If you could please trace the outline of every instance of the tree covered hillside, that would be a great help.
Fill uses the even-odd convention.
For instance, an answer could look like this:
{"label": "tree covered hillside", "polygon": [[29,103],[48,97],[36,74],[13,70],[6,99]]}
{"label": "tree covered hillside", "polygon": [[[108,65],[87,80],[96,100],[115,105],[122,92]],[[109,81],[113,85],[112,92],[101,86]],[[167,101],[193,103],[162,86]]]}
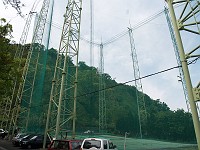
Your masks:
{"label": "tree covered hillside", "polygon": [[[136,89],[134,86],[126,85],[121,84],[112,79],[110,75],[105,73],[103,76],[105,83],[105,96],[107,108],[107,132],[119,135],[124,135],[125,132],[129,132],[131,137],[140,137],[139,133],[138,111],[137,106],[136,93]],[[156,100],[151,99],[148,95],[145,95],[145,102],[147,114],[147,123],[146,128],[143,134],[144,138],[151,138],[168,140],[179,141],[186,141],[188,142],[195,141],[195,137],[192,119],[191,114],[181,109],[174,111],[170,110],[166,103]],[[97,69],[93,67],[90,67],[83,62],[79,61],[78,82],[77,105],[77,125],[76,129],[81,132],[85,131],[89,129],[98,132],[99,118],[99,74]],[[47,110],[50,95],[51,87],[56,59],[57,54],[55,49],[51,48],[53,49],[49,49],[46,69],[46,73],[44,83],[43,110]],[[43,126],[45,126],[45,121],[46,117],[44,115],[44,122]]]}
{"label": "tree covered hillside", "polygon": [[[136,88],[133,86],[117,83],[110,75],[105,73],[103,76],[105,83],[105,95],[107,110],[107,132],[118,135],[124,135],[125,132],[129,132],[131,137],[140,137],[139,134],[138,109],[136,97]],[[145,95],[145,102],[147,114],[147,122],[144,133],[144,138],[152,138],[157,139],[178,141],[191,142],[195,141],[195,137],[193,124],[191,114],[181,109],[174,111],[170,110],[166,103],[156,100],[151,99],[148,95]],[[97,69],[98,68],[90,67],[84,62],[80,61],[78,68],[78,82],[77,105],[77,125],[76,129],[81,132],[89,129],[91,130],[98,131],[99,112],[99,73]],[[25,63],[21,63],[20,70],[18,66],[20,60],[14,59],[15,51],[17,47],[15,44],[11,44],[8,36],[12,31],[12,26],[8,24],[7,25],[5,20],[1,20],[0,31],[0,109],[0,121],[2,121],[3,108],[5,105],[5,100],[11,95],[16,75],[20,77]],[[43,82],[37,81],[38,77],[35,81],[43,85],[42,100],[40,105],[31,106],[34,108],[40,106],[43,112],[41,120],[42,126],[44,129],[46,118],[45,114],[47,110],[50,96],[51,87],[57,55],[57,51],[52,48],[48,50],[47,59],[45,69],[45,76]],[[46,55],[46,51],[41,51],[41,56]],[[22,81],[18,78],[18,84]],[[26,57],[27,56],[23,56],[24,62]],[[23,45],[26,47],[29,45]]]}

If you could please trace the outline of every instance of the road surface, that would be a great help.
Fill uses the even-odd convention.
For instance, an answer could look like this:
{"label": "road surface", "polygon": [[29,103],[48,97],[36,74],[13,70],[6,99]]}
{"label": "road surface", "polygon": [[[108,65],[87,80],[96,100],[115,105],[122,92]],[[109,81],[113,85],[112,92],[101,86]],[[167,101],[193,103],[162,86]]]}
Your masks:
{"label": "road surface", "polygon": [[[7,140],[1,139],[0,140],[0,150],[28,150],[26,149],[21,149],[23,148],[13,146],[12,142]],[[36,150],[40,150],[38,149],[33,149]]]}

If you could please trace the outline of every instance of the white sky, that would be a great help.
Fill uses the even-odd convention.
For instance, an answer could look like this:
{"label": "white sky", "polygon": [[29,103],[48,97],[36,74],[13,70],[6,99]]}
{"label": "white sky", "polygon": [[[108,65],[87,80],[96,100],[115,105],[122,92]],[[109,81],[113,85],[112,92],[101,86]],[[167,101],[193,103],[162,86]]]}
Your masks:
{"label": "white sky", "polygon": [[[127,27],[137,25],[142,21],[157,13],[165,7],[165,0],[156,1],[136,0],[108,0],[93,0],[94,6],[94,41],[98,43],[107,41],[114,37],[114,36],[127,30]],[[171,39],[164,12],[159,17],[135,30],[133,32],[140,70],[141,77],[166,69],[177,66],[177,64]],[[178,82],[179,78],[177,77],[179,74],[178,68],[171,71],[144,79],[142,81],[143,91],[153,99],[159,99],[167,104],[172,110],[176,110],[178,108],[184,108],[186,111],[186,104],[181,82]],[[134,79],[132,65],[129,37],[127,33],[127,35],[110,44],[104,46],[104,72],[109,74],[118,82],[122,83]],[[63,15],[68,1],[56,0],[54,10],[52,31],[51,32],[50,47],[58,48],[61,33],[61,29],[63,22]],[[14,33],[13,31],[14,40],[18,42],[25,24],[25,19],[22,19],[11,6],[5,7],[0,0],[0,18],[6,18],[13,26]],[[90,39],[90,0],[83,0],[83,4],[81,28],[81,37],[88,39]],[[90,53],[89,44],[81,40],[79,60],[84,61],[89,65],[90,63]],[[184,47],[190,51],[194,47],[195,43],[199,43],[199,36],[191,36],[191,34],[183,34]],[[199,81],[200,70],[198,69],[200,64],[199,61],[190,67],[193,86],[196,86]],[[22,14],[28,14],[35,0],[21,0],[25,5],[22,10]],[[99,47],[94,46],[94,66],[98,68],[98,59]],[[29,42],[30,40],[33,29],[30,29]],[[37,10],[40,10],[42,1],[38,5]]]}

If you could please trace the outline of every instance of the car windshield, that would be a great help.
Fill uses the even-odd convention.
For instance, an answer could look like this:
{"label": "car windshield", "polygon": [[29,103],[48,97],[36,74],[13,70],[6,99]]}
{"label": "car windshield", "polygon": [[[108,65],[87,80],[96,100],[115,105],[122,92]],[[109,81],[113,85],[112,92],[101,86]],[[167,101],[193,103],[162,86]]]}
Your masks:
{"label": "car windshield", "polygon": [[80,141],[72,141],[71,145],[72,143],[72,150],[80,150],[80,149],[82,142]]}
{"label": "car windshield", "polygon": [[102,147],[101,146],[101,141],[99,140],[86,140],[84,143],[83,148],[89,149],[93,147],[98,148]]}
{"label": "car windshield", "polygon": [[52,144],[51,148],[55,148],[60,149],[69,148],[69,141],[54,141],[53,146]]}
{"label": "car windshield", "polygon": [[30,140],[33,140],[37,138],[37,136],[33,136]]}
{"label": "car windshield", "polygon": [[25,135],[27,136],[22,136],[23,139],[30,137],[28,136],[30,135]]}
{"label": "car windshield", "polygon": [[19,134],[15,137],[17,138],[21,138],[26,136],[26,134]]}

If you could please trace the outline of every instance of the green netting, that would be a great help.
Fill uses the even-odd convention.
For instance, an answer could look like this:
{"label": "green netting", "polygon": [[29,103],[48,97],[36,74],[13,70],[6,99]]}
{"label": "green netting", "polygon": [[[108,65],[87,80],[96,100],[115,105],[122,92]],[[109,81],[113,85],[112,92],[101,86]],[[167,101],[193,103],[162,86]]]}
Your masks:
{"label": "green netting", "polygon": [[[47,70],[46,67],[48,55],[48,49],[50,36],[51,28],[51,22],[50,24],[46,24],[46,30],[42,32],[44,32],[42,43],[32,43],[32,53],[31,55],[27,73],[26,75],[24,87],[22,94],[22,99],[21,108],[18,120],[17,125],[20,128],[21,132],[40,133],[44,133],[46,118],[47,106],[50,100],[45,97],[49,97],[49,93],[50,93],[49,89],[45,87],[45,83],[50,81],[49,80],[45,75]],[[52,19],[53,8],[53,4],[52,2],[52,6],[49,12],[50,18]],[[37,31],[40,32],[42,31]]]}

